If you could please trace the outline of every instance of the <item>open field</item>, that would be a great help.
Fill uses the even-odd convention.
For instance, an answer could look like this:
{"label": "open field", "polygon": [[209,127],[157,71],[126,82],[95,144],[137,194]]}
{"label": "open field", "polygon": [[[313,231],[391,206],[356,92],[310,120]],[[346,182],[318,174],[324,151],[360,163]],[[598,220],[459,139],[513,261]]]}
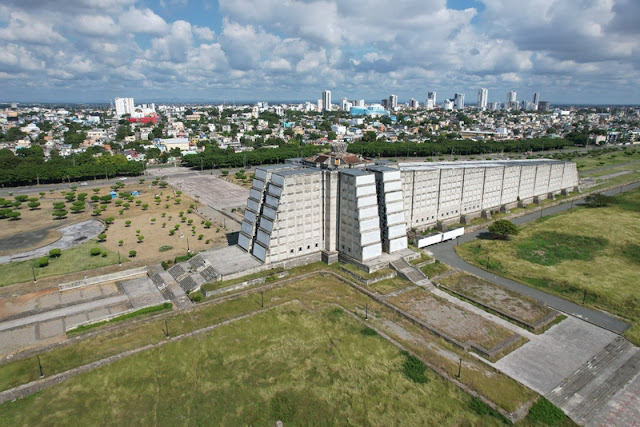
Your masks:
{"label": "open field", "polygon": [[475,302],[477,302],[494,310],[505,313],[517,320],[526,324],[534,324],[552,313],[551,309],[537,304],[535,300],[513,292],[471,275],[464,273],[455,273],[438,280],[439,284]]}
{"label": "open field", "polygon": [[636,190],[615,197],[614,201],[609,207],[595,208],[578,208],[522,226],[521,233],[508,241],[490,240],[477,240],[457,247],[457,253],[469,262],[508,277],[543,289],[578,303],[583,303],[621,316],[635,323],[624,335],[636,344],[640,344],[640,277],[638,273],[640,266],[640,256],[638,246],[640,239],[640,191]]}
{"label": "open field", "polygon": [[[46,193],[38,210],[21,209],[21,219],[13,221],[8,219],[0,220],[12,227],[0,227],[0,249],[4,249],[3,253],[14,253],[42,246],[58,238],[60,233],[51,228],[78,222],[93,217],[109,223],[105,231],[106,239],[93,246],[99,247],[108,253],[107,257],[89,255],[90,243],[63,251],[60,258],[50,260],[49,266],[36,270],[37,277],[57,275],[96,268],[117,263],[120,252],[120,259],[126,262],[130,251],[135,251],[135,261],[150,263],[166,260],[173,260],[176,256],[185,255],[188,249],[194,252],[228,244],[224,228],[216,223],[207,224],[206,219],[197,213],[198,202],[168,187],[164,189],[147,183],[132,182],[125,185],[117,191],[129,193],[138,191],[138,196],[122,196],[112,200],[91,200],[92,196],[108,196],[111,187],[96,187],[97,191],[90,187],[81,187],[75,191],[76,199],[79,193],[87,193],[83,210],[78,213],[68,213],[63,220],[53,219],[53,202],[63,202],[70,191]],[[37,260],[13,263],[3,266],[4,275],[0,280],[0,286],[32,279],[32,266],[37,266]],[[17,246],[9,241],[16,240],[30,242],[26,245]],[[65,208],[68,212],[72,202],[66,202]],[[93,209],[102,209],[98,216]],[[40,197],[38,193],[29,196]],[[3,241],[8,244],[1,247]]]}
{"label": "open field", "polygon": [[[343,309],[364,319],[364,307],[368,303],[370,325],[383,331],[408,349],[451,377],[457,376],[460,358],[463,362],[463,374],[460,381],[465,385],[509,412],[513,412],[536,397],[535,393],[468,354],[405,319],[356,290],[332,274],[319,272],[306,277],[292,280],[280,279],[270,285],[254,289],[250,292],[239,294],[228,299],[212,300],[189,311],[170,313],[161,317],[137,321],[131,324],[99,328],[79,341],[51,349],[40,356],[47,375],[65,371],[124,351],[164,341],[163,326],[165,317],[172,337],[225,321],[232,318],[260,310],[262,292],[266,309],[297,299],[310,310],[324,309],[329,305],[339,304]],[[9,361],[0,366],[0,391],[37,379],[38,375],[32,358]],[[296,277],[319,267],[315,265],[291,270],[290,277]],[[278,357],[285,357],[288,352],[278,352]],[[171,381],[180,382],[177,376]],[[281,340],[279,345],[289,345]],[[222,345],[218,343],[211,348]],[[173,358],[174,362],[181,359]]]}
{"label": "open field", "polygon": [[[1,266],[2,272],[0,276],[0,286],[4,286],[9,284],[25,282],[33,280],[34,273],[37,279],[93,269],[110,265],[118,264],[119,259],[117,251],[110,250],[105,246],[93,240],[63,251],[61,256],[56,258],[49,258],[49,264],[45,267],[40,267],[37,259],[9,263]],[[97,248],[101,251],[100,255],[92,256],[90,252],[92,248]],[[126,254],[121,253],[120,260],[123,264],[128,262]]]}
{"label": "open field", "polygon": [[[608,153],[604,153],[597,155],[582,156],[573,158],[581,175],[589,170],[636,161],[640,161],[640,151],[630,148],[629,148],[624,151],[620,151]],[[632,154],[625,154],[625,151],[630,153]]]}
{"label": "open field", "polygon": [[179,424],[272,425],[278,420],[290,425],[372,424],[391,425],[401,420],[408,425],[440,424],[453,425],[467,424],[500,425],[500,421],[488,415],[480,416],[471,409],[471,397],[430,371],[426,372],[427,384],[414,383],[402,371],[407,357],[380,336],[363,334],[363,325],[338,308],[328,307],[310,314],[297,302],[216,329],[205,335],[170,344],[117,362],[111,366],[80,376],[31,397],[4,406],[0,418],[4,425],[77,423],[81,425],[101,424],[172,425]]}

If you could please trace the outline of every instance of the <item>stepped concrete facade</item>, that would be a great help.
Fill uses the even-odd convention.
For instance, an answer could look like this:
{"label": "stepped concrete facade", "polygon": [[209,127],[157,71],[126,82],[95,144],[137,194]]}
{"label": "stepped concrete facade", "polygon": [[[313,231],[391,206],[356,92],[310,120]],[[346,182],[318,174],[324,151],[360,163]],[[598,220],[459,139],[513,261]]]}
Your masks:
{"label": "stepped concrete facade", "polygon": [[356,155],[331,153],[305,159],[289,159],[285,165],[258,167],[256,171],[246,208],[238,245],[263,263],[275,263],[298,257],[323,253],[327,258],[337,255],[348,260],[363,262],[374,260],[384,253],[391,254],[407,249],[407,229],[425,229],[441,224],[463,223],[480,216],[490,217],[492,213],[535,202],[578,189],[578,175],[575,163],[550,160],[524,160],[408,163],[370,162]]}

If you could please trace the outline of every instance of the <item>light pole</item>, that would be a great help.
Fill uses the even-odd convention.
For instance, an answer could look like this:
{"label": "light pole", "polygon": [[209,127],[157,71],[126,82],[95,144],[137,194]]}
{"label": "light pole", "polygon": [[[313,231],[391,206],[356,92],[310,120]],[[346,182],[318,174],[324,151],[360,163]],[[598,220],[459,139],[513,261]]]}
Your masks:
{"label": "light pole", "polygon": [[44,375],[43,370],[39,356],[38,354],[37,357],[37,358],[39,370],[40,378],[44,378]]}

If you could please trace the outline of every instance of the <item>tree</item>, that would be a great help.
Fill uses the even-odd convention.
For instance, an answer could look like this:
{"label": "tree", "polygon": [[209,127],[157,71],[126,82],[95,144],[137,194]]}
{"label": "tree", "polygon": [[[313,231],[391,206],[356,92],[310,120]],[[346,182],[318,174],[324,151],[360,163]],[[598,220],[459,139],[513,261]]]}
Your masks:
{"label": "tree", "polygon": [[488,227],[489,232],[495,237],[501,239],[506,240],[512,235],[517,235],[520,231],[518,227],[510,221],[506,220],[497,220]]}
{"label": "tree", "polygon": [[49,257],[47,257],[45,256],[38,259],[39,267],[42,268],[48,266],[49,262]]}
{"label": "tree", "polygon": [[49,252],[49,257],[53,258],[57,258],[61,256],[61,249],[57,248],[53,249],[52,248]]}
{"label": "tree", "polygon": [[40,202],[34,201],[33,202],[29,202],[28,205],[31,210],[36,210],[41,205]]}
{"label": "tree", "polygon": [[6,216],[11,220],[18,220],[22,213],[13,211],[14,212],[9,212]]}
{"label": "tree", "polygon": [[63,218],[67,215],[67,211],[65,210],[57,210],[52,213],[52,215],[58,219],[62,219]]}
{"label": "tree", "polygon": [[130,252],[129,250],[129,257],[135,257],[137,253],[135,250],[131,250]]}
{"label": "tree", "polygon": [[105,233],[100,233],[97,237],[99,242],[103,242],[105,241],[107,236],[106,235]]}
{"label": "tree", "polygon": [[588,195],[585,199],[585,205],[588,207],[606,207],[610,203],[611,199],[610,197],[605,195],[601,193],[593,194]]}

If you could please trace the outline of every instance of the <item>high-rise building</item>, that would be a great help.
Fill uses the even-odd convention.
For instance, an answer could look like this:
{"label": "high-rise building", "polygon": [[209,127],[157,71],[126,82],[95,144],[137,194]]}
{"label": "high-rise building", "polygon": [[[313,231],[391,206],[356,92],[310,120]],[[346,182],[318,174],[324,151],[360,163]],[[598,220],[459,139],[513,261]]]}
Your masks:
{"label": "high-rise building", "polygon": [[410,108],[413,109],[417,109],[419,108],[419,104],[418,101],[413,98],[411,98],[409,105]]}
{"label": "high-rise building", "polygon": [[464,109],[464,99],[465,95],[461,93],[456,93],[454,96],[454,105],[457,110],[461,110]]}
{"label": "high-rise building", "polygon": [[353,103],[352,102],[347,100],[347,98],[342,98],[340,104],[340,110],[345,111],[350,111],[350,110],[353,105]]}
{"label": "high-rise building", "polygon": [[445,111],[449,111],[453,110],[454,106],[454,101],[449,99],[445,99],[443,103],[443,108]]}
{"label": "high-rise building", "polygon": [[537,105],[539,103],[540,99],[540,94],[539,92],[535,92],[533,96],[533,99],[532,103]]}
{"label": "high-rise building", "polygon": [[507,97],[506,108],[508,109],[517,108],[517,96],[516,91],[510,91],[507,93]]}
{"label": "high-rise building", "polygon": [[478,92],[478,104],[477,102],[478,109],[483,110],[487,109],[488,99],[488,89],[484,88],[480,88]]}
{"label": "high-rise building", "polygon": [[331,91],[327,90],[326,90],[322,92],[322,110],[325,111],[331,111]]}
{"label": "high-rise building", "polygon": [[388,106],[391,110],[395,110],[393,109],[397,108],[397,96],[393,94],[389,96],[389,101]]}
{"label": "high-rise building", "polygon": [[115,98],[116,115],[119,116],[126,114],[132,115],[135,109],[134,104],[134,98]]}
{"label": "high-rise building", "polygon": [[425,108],[430,109],[432,109],[436,107],[436,92],[428,92],[427,98],[425,104]]}

